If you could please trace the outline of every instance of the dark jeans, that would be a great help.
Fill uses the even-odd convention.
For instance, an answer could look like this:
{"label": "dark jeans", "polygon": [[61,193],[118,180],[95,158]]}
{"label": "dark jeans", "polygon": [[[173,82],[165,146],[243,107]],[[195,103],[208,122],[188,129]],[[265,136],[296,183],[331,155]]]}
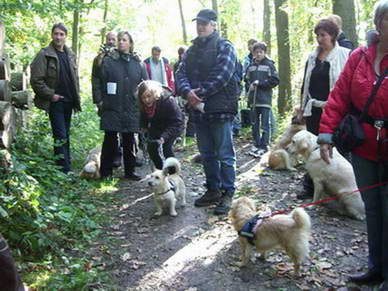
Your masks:
{"label": "dark jeans", "polygon": [[254,116],[253,122],[252,133],[254,141],[255,146],[258,148],[267,149],[268,145],[269,145],[270,129],[270,117],[271,109],[266,107],[256,107],[255,109],[254,107],[253,118]]}
{"label": "dark jeans", "polygon": [[[117,137],[118,132],[109,131],[105,131],[105,134],[102,148],[101,157],[101,167],[100,172],[102,177],[104,177],[112,175],[113,161],[118,150],[118,146]],[[123,149],[124,167],[125,175],[133,174],[136,162],[135,143],[134,132],[126,132],[121,134],[122,138]]]}
{"label": "dark jeans", "polygon": [[147,148],[150,158],[153,162],[156,168],[158,169],[162,169],[163,165],[163,158],[174,157],[173,149],[173,145],[175,140],[175,138],[173,138],[165,141],[161,147],[160,144],[156,142],[152,142],[148,143]]}
{"label": "dark jeans", "polygon": [[[365,206],[368,237],[369,257],[369,263],[368,265],[370,270],[379,272],[388,281],[388,188],[387,184],[382,186],[362,191],[361,193]],[[376,162],[364,159],[356,155],[352,155],[352,162],[358,187],[361,188],[379,183],[381,181],[385,182],[388,178],[388,166],[383,167]]]}
{"label": "dark jeans", "polygon": [[73,107],[73,103],[69,102],[57,101],[59,102],[51,102],[49,112],[49,117],[52,129],[53,136],[54,140],[54,155],[59,156],[57,160],[57,165],[62,166],[62,171],[66,173],[71,170],[70,141],[70,131],[71,119]]}

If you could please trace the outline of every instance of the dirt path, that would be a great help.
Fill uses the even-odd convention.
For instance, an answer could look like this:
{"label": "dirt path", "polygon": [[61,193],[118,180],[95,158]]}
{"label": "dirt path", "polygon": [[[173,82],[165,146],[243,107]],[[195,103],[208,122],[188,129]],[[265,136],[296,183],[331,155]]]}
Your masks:
{"label": "dirt path", "polygon": [[[287,256],[279,251],[271,252],[266,262],[253,258],[246,268],[240,269],[237,265],[240,253],[236,232],[232,228],[226,217],[217,217],[212,215],[212,208],[194,208],[193,200],[203,193],[203,181],[202,166],[190,163],[189,156],[193,153],[189,151],[178,155],[183,164],[185,182],[187,187],[188,205],[183,209],[178,209],[178,217],[174,218],[166,215],[153,220],[154,204],[149,190],[138,183],[122,182],[118,191],[112,194],[112,203],[107,214],[111,217],[111,225],[99,242],[96,242],[95,250],[104,257],[105,269],[114,276],[113,289],[122,290],[298,290],[346,290],[346,274],[359,270],[366,265],[366,236],[364,223],[339,216],[332,210],[321,207],[307,210],[312,220],[311,258],[304,265],[301,279],[292,279],[292,266]],[[247,154],[250,147],[243,139],[239,139],[236,144],[238,159],[238,192],[236,196],[247,195],[256,200],[257,204],[267,203],[273,211],[300,205],[304,201],[297,200],[295,194],[302,190],[300,182],[304,173],[301,166],[297,172],[262,170],[257,161]]]}

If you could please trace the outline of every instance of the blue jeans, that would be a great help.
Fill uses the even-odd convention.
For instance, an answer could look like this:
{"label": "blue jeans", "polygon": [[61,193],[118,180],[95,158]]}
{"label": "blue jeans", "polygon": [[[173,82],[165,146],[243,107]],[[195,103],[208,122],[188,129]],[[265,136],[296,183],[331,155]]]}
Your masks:
{"label": "blue jeans", "polygon": [[54,153],[57,158],[57,165],[61,166],[63,172],[67,173],[67,172],[71,171],[70,141],[70,131],[71,119],[73,107],[73,103],[61,101],[51,102],[49,112],[49,117],[52,129],[53,136],[54,140]]}
{"label": "blue jeans", "polygon": [[235,190],[235,168],[236,158],[233,144],[232,131],[232,121],[216,120],[209,121],[202,119],[196,121],[197,142],[198,148],[202,158],[206,179],[207,188],[210,190],[225,190],[229,195],[233,195]]}
{"label": "blue jeans", "polygon": [[[369,262],[368,266],[371,271],[375,271],[379,273],[388,281],[388,185],[384,185],[382,186],[362,191],[361,194],[365,205],[369,253]],[[358,187],[360,188],[376,184],[382,180],[383,182],[387,180],[388,176],[388,166],[383,167],[376,162],[364,159],[356,155],[352,155],[352,162]]]}
{"label": "blue jeans", "polygon": [[253,112],[253,116],[254,120],[252,128],[252,133],[254,141],[254,145],[258,148],[264,149],[268,149],[267,148],[269,144],[270,130],[270,117],[271,109],[266,107],[255,107]]}

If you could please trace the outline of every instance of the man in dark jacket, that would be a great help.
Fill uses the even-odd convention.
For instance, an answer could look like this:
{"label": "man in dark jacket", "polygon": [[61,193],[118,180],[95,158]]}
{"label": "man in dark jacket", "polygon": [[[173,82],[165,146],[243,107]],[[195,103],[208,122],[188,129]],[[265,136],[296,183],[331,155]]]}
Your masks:
{"label": "man in dark jacket", "polygon": [[147,75],[144,66],[137,55],[133,51],[134,42],[129,32],[125,31],[118,32],[118,48],[109,53],[105,56],[99,69],[93,73],[92,83],[94,100],[100,100],[101,116],[100,128],[105,132],[101,155],[101,167],[100,169],[101,177],[106,177],[112,175],[114,155],[117,151],[117,134],[121,133],[123,144],[124,170],[126,178],[130,180],[140,180],[141,178],[135,174],[135,168],[136,162],[134,133],[139,131],[139,121],[140,115],[137,97],[135,94],[138,84],[142,81],[147,79]]}
{"label": "man in dark jacket", "polygon": [[342,19],[339,15],[333,14],[334,15],[330,15],[327,19],[328,19],[333,22],[337,25],[339,29],[339,33],[337,39],[338,44],[343,47],[348,48],[351,50],[354,50],[354,46],[352,42],[348,39],[347,38],[345,34],[342,30]]}
{"label": "man in dark jacket", "polygon": [[31,78],[30,82],[35,94],[34,102],[37,107],[48,112],[50,120],[55,143],[54,148],[55,155],[60,155],[57,161],[63,172],[68,173],[71,169],[70,144],[70,128],[72,111],[80,111],[79,81],[76,62],[76,56],[65,44],[67,36],[67,29],[61,22],[52,26],[52,41],[48,47],[41,49],[31,64]]}
{"label": "man in dark jacket", "polygon": [[237,59],[233,45],[220,37],[216,29],[217,14],[213,10],[205,9],[200,11],[195,19],[198,37],[193,40],[193,45],[188,49],[178,70],[177,75],[178,91],[188,100],[188,104],[194,109],[194,117],[197,133],[197,143],[203,162],[206,179],[207,192],[195,202],[195,206],[200,207],[218,203],[214,214],[224,214],[228,212],[235,189],[235,164],[236,160],[232,136],[232,122],[237,111],[237,95],[239,90],[235,70]]}
{"label": "man in dark jacket", "polygon": [[268,149],[270,133],[270,117],[272,102],[272,89],[279,84],[279,78],[273,62],[266,55],[267,46],[261,42],[257,42],[253,47],[253,55],[254,59],[251,65],[248,66],[247,71],[247,81],[249,85],[248,102],[252,110],[254,123],[252,128],[252,132],[258,155],[265,153]]}

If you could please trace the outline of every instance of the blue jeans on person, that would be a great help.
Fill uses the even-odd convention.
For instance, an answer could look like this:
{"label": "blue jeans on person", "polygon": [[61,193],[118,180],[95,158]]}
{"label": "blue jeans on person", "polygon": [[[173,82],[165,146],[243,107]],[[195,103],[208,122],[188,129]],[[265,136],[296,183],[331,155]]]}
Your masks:
{"label": "blue jeans on person", "polygon": [[[382,186],[362,191],[360,192],[365,205],[369,253],[369,261],[368,266],[370,271],[379,273],[383,276],[385,280],[388,280],[388,185],[384,185]],[[379,183],[380,181],[385,182],[388,178],[388,165],[383,166],[376,162],[365,159],[355,155],[352,155],[352,162],[358,187],[361,188]]]}
{"label": "blue jeans on person", "polygon": [[275,116],[272,109],[270,111],[270,139],[272,140],[274,136],[276,133],[277,128],[277,124]]}
{"label": "blue jeans on person", "polygon": [[254,141],[254,144],[257,148],[267,150],[269,144],[270,130],[270,116],[271,108],[263,107],[255,107],[253,112],[253,116],[254,120],[253,119],[252,133]]}
{"label": "blue jeans on person", "polygon": [[232,123],[232,131],[234,135],[238,135],[238,134],[241,129],[241,117],[240,112],[239,110],[237,114],[236,114],[234,119]]}
{"label": "blue jeans on person", "polygon": [[222,120],[216,120],[208,121],[203,119],[201,119],[196,121],[197,144],[201,156],[206,178],[206,182],[208,190],[225,190],[228,194],[232,196],[235,190],[235,168],[236,158],[233,144],[232,131],[232,121]]}
{"label": "blue jeans on person", "polygon": [[73,103],[61,101],[51,102],[49,110],[49,117],[51,125],[54,141],[54,154],[58,158],[56,162],[61,168],[64,173],[71,171],[70,139],[70,133],[71,119],[73,107]]}

